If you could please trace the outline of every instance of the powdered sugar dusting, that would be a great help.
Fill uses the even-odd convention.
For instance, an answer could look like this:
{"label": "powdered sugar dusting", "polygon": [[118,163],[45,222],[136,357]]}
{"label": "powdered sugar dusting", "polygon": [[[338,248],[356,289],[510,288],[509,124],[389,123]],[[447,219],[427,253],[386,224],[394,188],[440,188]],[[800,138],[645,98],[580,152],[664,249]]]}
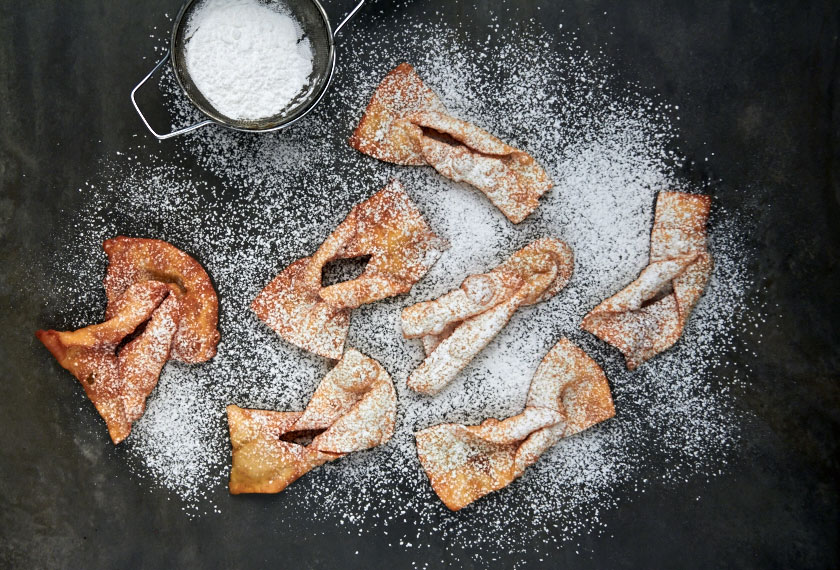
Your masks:
{"label": "powdered sugar dusting", "polygon": [[[208,513],[238,499],[225,494],[231,455],[224,418],[225,405],[301,411],[328,368],[328,361],[290,346],[257,320],[248,307],[258,292],[292,260],[311,254],[354,205],[381,188],[390,177],[398,178],[437,234],[451,246],[410,293],[354,310],[347,344],[381,362],[394,380],[398,396],[397,428],[392,440],[380,448],[349,455],[305,476],[281,499],[294,510],[343,525],[350,532],[386,533],[405,520],[413,531],[394,537],[394,547],[423,546],[429,535],[443,536],[455,551],[470,545],[491,560],[494,551],[552,550],[558,538],[571,539],[598,528],[600,511],[615,508],[652,484],[639,474],[653,472],[667,484],[712,475],[724,467],[740,423],[728,400],[735,379],[715,375],[737,342],[736,328],[744,319],[748,284],[741,214],[714,209],[709,225],[709,249],[716,262],[711,281],[676,346],[629,373],[619,352],[578,328],[586,312],[636,278],[647,261],[656,192],[671,189],[715,193],[680,178],[675,158],[676,129],[669,120],[669,107],[618,83],[610,65],[580,51],[572,41],[560,53],[546,47],[551,38],[537,30],[504,38],[491,57],[483,45],[467,42],[442,25],[406,23],[400,35],[379,40],[374,25],[356,37],[368,57],[342,63],[329,98],[305,120],[286,132],[259,136],[209,128],[156,155],[153,145],[137,151],[152,157],[141,163],[116,160],[82,191],[86,209],[63,230],[69,236],[54,257],[57,290],[52,310],[70,326],[92,320],[101,308],[99,286],[105,263],[99,252],[101,239],[130,232],[169,241],[201,261],[219,291],[221,343],[216,358],[198,366],[169,363],[127,443],[138,473],[175,492],[190,513]],[[523,410],[531,377],[550,346],[566,335],[602,365],[613,390],[617,417],[555,445],[518,481],[451,516],[432,491],[417,461],[413,432],[441,422],[478,423],[489,417],[507,417]],[[396,167],[364,156],[345,144],[375,87],[387,71],[403,60],[412,63],[454,116],[468,120],[537,158],[555,183],[534,214],[515,227],[476,189],[446,180],[427,167]],[[565,289],[545,302],[518,310],[507,326],[448,387],[432,399],[406,389],[405,379],[424,357],[420,341],[404,341],[398,328],[401,308],[447,293],[469,274],[487,272],[530,241],[555,236],[572,246],[576,269]],[[169,79],[165,81],[179,123],[193,117]],[[190,167],[202,172],[215,183],[193,181]],[[74,260],[70,271],[61,272],[67,258]]]}
{"label": "powdered sugar dusting", "polygon": [[234,119],[255,120],[273,116],[281,112],[304,91],[313,71],[313,56],[310,42],[284,3],[270,4],[253,0],[203,0],[192,10],[190,19],[186,23],[185,65],[195,86],[220,113]]}

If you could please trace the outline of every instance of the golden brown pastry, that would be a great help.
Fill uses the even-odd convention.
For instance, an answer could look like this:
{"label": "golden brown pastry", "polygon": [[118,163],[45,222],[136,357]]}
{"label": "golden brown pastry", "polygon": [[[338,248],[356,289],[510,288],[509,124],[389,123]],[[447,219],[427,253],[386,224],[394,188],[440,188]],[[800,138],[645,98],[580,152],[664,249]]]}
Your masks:
{"label": "golden brown pastry", "polygon": [[[38,330],[36,335],[63,367],[76,377],[106,423],[113,442],[118,444],[129,435],[132,422],[142,415],[146,398],[155,386],[162,367],[169,356],[169,348],[180,319],[179,305],[168,285],[154,281],[132,284],[114,303],[113,316],[104,323],[69,332]],[[142,333],[128,343],[117,354],[117,348],[123,340],[142,324],[148,321],[148,325]]]}
{"label": "golden brown pastry", "polygon": [[621,291],[596,306],[582,321],[583,328],[620,349],[625,356],[628,369],[632,370],[650,358],[672,346],[680,337],[690,314],[703,292],[713,267],[713,260],[706,247],[706,226],[711,200],[710,196],[677,192],[661,192],[657,199],[655,219],[651,235],[650,262],[637,279]]}
{"label": "golden brown pastry", "polygon": [[501,330],[519,307],[534,304],[550,298],[566,285],[573,271],[573,255],[570,248],[563,242],[550,238],[535,241],[515,253],[505,262],[488,273],[473,275],[466,278],[460,287],[435,300],[418,303],[403,310],[401,317],[403,335],[407,338],[422,338],[427,359],[409,376],[407,383],[410,388],[424,394],[435,394],[451,381]]}
{"label": "golden brown pastry", "polygon": [[147,398],[157,384],[163,366],[180,346],[182,360],[206,359],[214,354],[219,333],[216,329],[217,298],[207,275],[196,261],[167,243],[153,240],[118,237],[104,242],[110,263],[105,280],[108,303],[105,322],[70,332],[39,330],[35,334],[62,366],[76,377],[106,423],[112,441],[116,444],[128,437],[133,422],[142,416]]}
{"label": "golden brown pastry", "polygon": [[478,425],[442,424],[422,430],[416,434],[418,456],[435,492],[450,510],[456,511],[489,493],[504,487],[523,474],[526,468],[536,462],[541,455],[561,438],[570,436],[614,416],[615,411],[608,383],[602,370],[587,354],[566,339],[561,339],[543,359],[533,377],[524,412],[503,420],[489,419]]}
{"label": "golden brown pastry", "polygon": [[311,469],[355,451],[364,450],[386,443],[394,433],[396,411],[396,396],[391,378],[380,363],[350,348],[338,363],[322,380],[303,412],[281,412],[246,409],[231,404],[227,409],[233,456],[229,487],[231,493],[278,493]]}
{"label": "golden brown pastry", "polygon": [[385,77],[374,93],[364,115],[349,142],[351,146],[364,153],[384,161],[405,165],[430,165],[444,176],[458,182],[463,181],[481,190],[504,214],[512,223],[519,223],[538,207],[540,197],[553,186],[545,171],[530,155],[505,143],[472,124],[450,116],[438,96],[424,84],[411,65],[402,63]]}
{"label": "golden brown pastry", "polygon": [[113,315],[113,303],[133,283],[152,280],[174,285],[172,290],[178,299],[182,309],[182,320],[172,346],[172,358],[187,363],[200,363],[214,357],[219,339],[218,324],[218,298],[209,276],[201,265],[189,255],[169,243],[155,239],[133,238],[120,236],[105,241],[103,245],[109,261],[105,284],[108,306],[106,310],[106,319]]}
{"label": "golden brown pastry", "polygon": [[[341,358],[350,319],[350,311],[360,305],[407,292],[431,267],[446,247],[446,243],[434,234],[399,182],[394,180],[366,201],[356,206],[311,257],[303,258],[291,264],[263,289],[251,304],[259,318],[286,340],[308,351],[333,359]],[[327,262],[358,257],[371,256],[364,271],[358,278],[326,287],[322,287],[322,271]]]}

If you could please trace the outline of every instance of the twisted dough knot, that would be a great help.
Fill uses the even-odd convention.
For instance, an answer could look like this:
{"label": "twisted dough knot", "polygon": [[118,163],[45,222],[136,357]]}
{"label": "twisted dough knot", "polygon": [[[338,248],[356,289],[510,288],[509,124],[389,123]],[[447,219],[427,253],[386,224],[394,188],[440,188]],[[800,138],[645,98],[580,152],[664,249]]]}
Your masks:
{"label": "twisted dough knot", "polygon": [[[399,182],[394,180],[372,197],[353,208],[345,219],[322,244],[312,257],[303,258],[292,263],[261,291],[251,305],[259,318],[289,342],[311,352],[336,360],[341,358],[350,320],[350,310],[362,305],[407,292],[431,267],[446,247],[446,242],[434,234]],[[329,261],[370,256],[364,271],[358,278],[326,287],[322,287],[322,270]]]}
{"label": "twisted dough knot", "polygon": [[448,508],[454,511],[495,490],[501,489],[523,474],[526,468],[536,462],[542,454],[560,439],[573,435],[597,423],[613,417],[615,412],[609,386],[602,370],[587,354],[564,338],[559,341],[543,359],[533,377],[524,411],[505,420],[489,419],[479,425],[443,424],[424,429],[415,434],[419,459],[435,491]]}
{"label": "twisted dough knot", "polygon": [[387,162],[408,165],[430,165],[442,175],[457,182],[463,181],[481,190],[512,223],[519,223],[539,206],[539,197],[553,186],[545,171],[530,155],[505,143],[474,125],[448,115],[445,106],[436,94],[424,84],[411,65],[403,63],[386,75],[374,93],[362,119],[350,140],[351,146],[364,153]]}
{"label": "twisted dough knot", "polygon": [[625,356],[628,369],[632,370],[650,358],[672,346],[680,337],[693,308],[701,297],[712,271],[713,261],[706,248],[706,223],[708,218],[711,198],[706,195],[695,195],[678,192],[661,192],[657,198],[655,219],[651,235],[650,262],[637,279],[619,292],[596,306],[582,321],[581,327],[620,349]]}
{"label": "twisted dough knot", "polygon": [[423,394],[435,394],[451,381],[504,327],[518,308],[546,300],[555,294],[566,285],[573,271],[573,255],[570,248],[559,240],[547,238],[535,241],[518,251],[502,264],[488,273],[468,276],[460,287],[435,300],[418,303],[403,310],[401,318],[403,334],[406,338],[422,338],[427,359],[409,376],[408,387]]}
{"label": "twisted dough knot", "polygon": [[386,443],[393,434],[396,414],[396,396],[391,378],[379,363],[351,348],[320,383],[303,412],[282,412],[248,409],[230,405],[227,410],[233,458],[229,487],[232,494],[249,493],[278,493],[309,470],[353,452],[367,449]]}
{"label": "twisted dough knot", "polygon": [[[168,243],[158,240],[118,237],[103,242],[109,263],[104,283],[108,300],[105,322],[70,332],[39,330],[36,335],[63,367],[76,377],[106,423],[112,441],[118,444],[130,434],[132,423],[144,414],[146,400],[156,385],[163,367],[170,357],[187,362],[202,362],[215,355],[219,334],[217,329],[218,299],[207,274],[197,261]],[[135,334],[127,343],[123,341]]]}

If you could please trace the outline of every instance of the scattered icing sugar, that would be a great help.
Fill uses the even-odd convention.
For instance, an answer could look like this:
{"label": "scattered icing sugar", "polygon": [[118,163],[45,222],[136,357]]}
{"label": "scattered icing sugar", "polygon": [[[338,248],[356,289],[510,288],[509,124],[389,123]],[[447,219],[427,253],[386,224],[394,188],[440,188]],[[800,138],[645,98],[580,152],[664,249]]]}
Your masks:
{"label": "scattered icing sugar", "polygon": [[191,78],[198,89],[219,113],[231,118],[253,120],[274,116],[284,110],[305,88],[313,69],[313,56],[309,39],[305,37],[299,23],[287,13],[288,9],[283,3],[271,4],[254,0],[203,0],[195,9],[187,23],[185,53],[185,64]]}
{"label": "scattered icing sugar", "polygon": [[[741,424],[728,395],[739,379],[715,374],[720,366],[732,374],[726,355],[740,346],[736,330],[750,317],[746,292],[753,282],[746,268],[743,214],[714,208],[709,225],[709,249],[716,263],[711,280],[676,346],[629,373],[620,352],[578,328],[588,310],[632,281],[647,264],[655,195],[660,190],[715,191],[680,177],[670,107],[619,82],[611,64],[581,51],[572,39],[553,50],[545,47],[555,40],[537,29],[495,38],[492,51],[439,24],[404,23],[403,32],[383,40],[388,18],[373,16],[368,31],[355,33],[347,50],[364,50],[366,57],[342,63],[330,95],[305,121],[282,133],[255,136],[214,128],[186,137],[163,153],[142,145],[134,154],[145,159],[111,161],[82,191],[85,208],[65,229],[50,269],[56,280],[50,310],[67,328],[93,322],[102,308],[100,240],[123,232],[164,239],[197,257],[219,290],[222,340],[214,360],[194,367],[170,362],[126,445],[137,473],[177,494],[190,514],[223,511],[231,500],[225,489],[231,457],[224,414],[226,404],[277,410],[302,411],[330,364],[285,342],[258,320],[248,306],[257,293],[289,263],[314,251],[354,205],[398,177],[435,232],[452,245],[411,292],[354,310],[347,345],[380,361],[394,379],[399,401],[396,434],[385,446],[349,455],[308,474],[283,493],[283,509],[343,526],[351,533],[386,533],[398,548],[419,547],[444,539],[449,557],[478,556],[491,561],[495,552],[549,552],[585,533],[598,532],[601,513],[656,485],[709,477],[723,469]],[[567,336],[602,365],[613,390],[617,417],[554,445],[521,479],[452,516],[435,496],[417,460],[413,433],[441,422],[476,423],[521,412],[537,363],[561,336]],[[405,59],[414,65],[424,81],[440,95],[453,116],[466,119],[537,158],[555,182],[534,214],[515,227],[476,189],[446,180],[429,167],[399,167],[379,162],[351,149],[346,142],[384,73]],[[402,307],[437,297],[458,286],[465,276],[490,270],[533,239],[551,236],[567,241],[575,253],[575,271],[567,287],[550,300],[519,310],[498,336],[446,389],[431,399],[408,390],[404,381],[424,357],[420,341],[403,340],[398,323]],[[179,123],[195,117],[170,76],[162,80]]]}

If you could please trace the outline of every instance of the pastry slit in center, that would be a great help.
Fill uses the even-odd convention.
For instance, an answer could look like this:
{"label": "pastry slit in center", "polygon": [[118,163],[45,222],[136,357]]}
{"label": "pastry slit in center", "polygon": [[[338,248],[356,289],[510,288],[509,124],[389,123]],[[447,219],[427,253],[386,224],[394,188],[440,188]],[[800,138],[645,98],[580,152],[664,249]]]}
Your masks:
{"label": "pastry slit in center", "polygon": [[672,282],[670,282],[666,285],[652,297],[642,303],[641,308],[644,308],[654,304],[668,296],[672,294],[674,291]]}
{"label": "pastry slit in center", "polygon": [[326,287],[345,282],[357,279],[364,271],[371,257],[370,254],[358,257],[334,260],[329,262],[323,267],[322,272],[321,283],[322,287]]}
{"label": "pastry slit in center", "polygon": [[299,444],[304,446],[309,445],[316,436],[327,430],[325,429],[321,429],[317,430],[299,430],[287,432],[279,435],[279,439],[286,442]]}

